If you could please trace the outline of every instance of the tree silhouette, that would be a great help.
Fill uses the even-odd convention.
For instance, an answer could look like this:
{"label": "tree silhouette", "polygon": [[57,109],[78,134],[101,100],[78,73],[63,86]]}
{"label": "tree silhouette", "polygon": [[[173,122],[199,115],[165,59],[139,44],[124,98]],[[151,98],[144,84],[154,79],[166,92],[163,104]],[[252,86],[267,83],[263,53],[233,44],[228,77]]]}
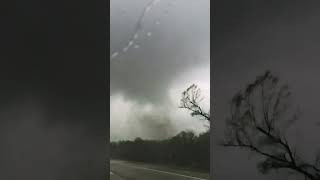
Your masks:
{"label": "tree silhouette", "polygon": [[254,82],[246,86],[245,90],[236,94],[232,99],[230,111],[231,115],[227,121],[226,138],[222,145],[226,147],[231,147],[242,148],[253,152],[263,158],[263,160],[257,164],[259,169],[262,173],[267,173],[271,170],[275,170],[286,169],[303,175],[306,179],[315,180],[320,180],[320,171],[319,167],[320,163],[320,157],[318,156],[314,163],[309,163],[301,158],[286,137],[286,133],[289,126],[299,118],[299,114],[294,109],[291,104],[291,94],[287,85],[280,84],[279,79],[269,71],[266,71],[262,76],[258,76]]}
{"label": "tree silhouette", "polygon": [[194,84],[193,84],[187,88],[182,94],[182,97],[180,101],[180,108],[183,108],[188,110],[191,111],[191,116],[197,116],[203,118],[208,121],[210,122],[210,111],[206,113],[200,105],[200,103],[203,99],[203,97],[201,97],[201,91],[199,87]]}
{"label": "tree silhouette", "polygon": [[[130,141],[111,142],[111,157],[115,159],[119,159],[142,162],[171,164],[183,167],[190,167],[206,171],[207,173],[210,169],[210,132],[208,131],[196,135],[191,131],[182,131],[174,136],[163,140],[145,140],[140,138]],[[197,116],[203,118],[208,121],[210,121],[210,117],[209,112],[207,113],[201,108],[200,103],[202,99],[200,90],[197,86],[193,84],[187,90],[182,93],[182,96],[180,108],[184,108],[190,110],[192,116]]]}
{"label": "tree silhouette", "polygon": [[188,168],[194,168],[198,169],[202,171],[208,172],[210,167],[210,150],[209,146],[210,142],[210,134],[207,132],[196,135],[191,131],[183,131],[172,137],[162,140],[146,140],[141,138],[137,138],[132,141],[126,141],[112,142],[110,143],[111,153],[111,158],[115,159],[119,159],[131,161],[175,165]]}

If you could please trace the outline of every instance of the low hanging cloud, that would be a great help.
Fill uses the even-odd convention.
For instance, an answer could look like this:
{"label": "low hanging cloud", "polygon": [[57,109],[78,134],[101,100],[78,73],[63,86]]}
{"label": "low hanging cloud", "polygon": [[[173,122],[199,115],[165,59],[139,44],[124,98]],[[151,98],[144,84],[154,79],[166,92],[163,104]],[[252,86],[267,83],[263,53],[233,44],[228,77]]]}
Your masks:
{"label": "low hanging cloud", "polygon": [[148,139],[163,139],[175,135],[181,131],[186,130],[191,130],[197,133],[207,130],[205,122],[198,119],[198,118],[190,116],[190,112],[185,109],[180,109],[179,106],[181,94],[190,84],[197,83],[201,89],[201,92],[204,98],[203,102],[200,104],[207,110],[209,110],[210,96],[209,69],[204,67],[198,69],[195,71],[191,71],[186,74],[182,74],[174,79],[166,91],[167,100],[159,104],[147,103],[141,103],[127,98],[121,93],[116,94],[111,96],[111,128],[110,137],[112,141],[116,140],[133,139],[137,137],[140,137]]}
{"label": "low hanging cloud", "polygon": [[[204,106],[209,107],[210,89],[209,79],[210,67],[210,21],[209,0],[200,0],[196,2],[192,0],[183,1],[179,0],[172,1],[166,0],[161,0],[147,13],[141,22],[137,22],[142,26],[139,30],[139,37],[132,42],[131,48],[120,51],[116,58],[110,62],[111,124],[110,140],[114,140],[133,139],[137,137],[149,139],[163,139],[175,135],[183,130],[192,130],[197,133],[206,130],[203,122],[190,116],[189,112],[179,108],[179,102],[181,97],[181,93],[189,86],[194,83],[199,85],[203,90],[203,94],[206,99]],[[111,38],[110,51],[113,52],[127,46],[128,42],[135,33],[135,26],[139,17],[145,8],[151,1],[144,1],[132,3],[127,0],[111,0]]]}
{"label": "low hanging cloud", "polygon": [[172,124],[169,116],[168,113],[163,110],[159,110],[158,108],[149,106],[150,107],[141,107],[137,107],[142,109],[130,109],[132,110],[129,117],[127,118],[125,122],[127,123],[128,127],[126,127],[126,133],[120,132],[119,136],[125,136],[123,135],[127,134],[127,139],[132,139],[136,137],[141,137],[147,139],[163,139],[175,135],[176,129],[173,124]]}
{"label": "low hanging cloud", "polygon": [[[116,140],[133,139],[137,137],[147,138],[152,139],[162,139],[167,137],[171,135],[176,131],[171,122],[169,118],[167,113],[151,105],[143,105],[135,103],[131,101],[125,101],[123,97],[119,95],[115,97],[112,97],[111,106],[111,123],[111,139]],[[121,113],[119,113],[119,108],[121,108]]]}
{"label": "low hanging cloud", "polygon": [[[139,48],[133,48],[110,62],[110,85],[111,95],[121,92],[126,98],[143,103],[148,103],[159,104],[168,100],[168,89],[175,78],[180,75],[204,65],[209,67],[210,37],[210,21],[209,0],[202,0],[195,2],[191,0],[183,1],[179,0],[173,5],[167,0],[162,0],[159,4],[150,11],[142,24],[143,28],[140,37],[136,42]],[[139,3],[131,3],[132,6],[127,6],[130,1],[124,0],[116,1],[116,2],[111,1],[111,9],[114,9],[112,13],[115,14],[111,20],[111,38],[110,51],[126,45],[126,41],[131,36],[133,28],[141,12],[148,1],[144,1]],[[120,16],[124,8],[128,15]],[[192,8],[192,15],[190,15],[190,8]],[[155,23],[160,21],[160,24]]]}
{"label": "low hanging cloud", "polygon": [[[199,85],[202,90],[206,100],[203,105],[209,108],[210,90],[209,78],[210,66],[210,0],[204,0],[195,1],[191,0],[184,1],[178,0],[172,1],[166,0],[161,0],[146,14],[142,21],[138,23],[142,26],[139,31],[139,36],[133,43],[130,48],[118,54],[110,63],[110,84],[111,124],[110,140],[114,140],[133,139],[137,137],[152,139],[163,139],[174,135],[183,130],[192,130],[197,133],[207,130],[203,122],[190,116],[189,112],[178,108],[182,92],[189,86],[194,83]],[[127,0],[111,0],[111,38],[110,51],[113,52],[127,46],[128,42],[135,31],[136,24],[139,17],[145,8],[150,2],[146,0],[138,3],[132,3]]]}

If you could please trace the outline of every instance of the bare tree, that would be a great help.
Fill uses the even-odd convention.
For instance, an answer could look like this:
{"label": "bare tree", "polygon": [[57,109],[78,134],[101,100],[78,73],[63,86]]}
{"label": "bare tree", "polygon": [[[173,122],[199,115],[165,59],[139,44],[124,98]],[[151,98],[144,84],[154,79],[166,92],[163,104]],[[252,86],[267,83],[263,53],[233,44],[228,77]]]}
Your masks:
{"label": "bare tree", "polygon": [[313,163],[305,161],[301,158],[286,137],[288,127],[299,118],[299,114],[291,104],[291,94],[287,85],[280,84],[278,78],[268,71],[263,75],[257,77],[257,79],[246,87],[244,92],[239,92],[232,98],[230,111],[231,116],[227,121],[226,137],[223,146],[241,148],[248,150],[261,157],[262,161],[258,163],[259,170],[263,173],[267,173],[272,170],[286,169],[302,175],[307,179],[314,180],[320,180],[320,156],[317,157]]}
{"label": "bare tree", "polygon": [[202,118],[210,122],[210,109],[209,112],[205,112],[201,106],[200,103],[203,99],[202,95],[201,97],[201,91],[199,87],[194,84],[193,84],[187,88],[182,94],[182,97],[180,101],[180,108],[183,108],[188,110],[191,111],[191,116],[197,116]]}

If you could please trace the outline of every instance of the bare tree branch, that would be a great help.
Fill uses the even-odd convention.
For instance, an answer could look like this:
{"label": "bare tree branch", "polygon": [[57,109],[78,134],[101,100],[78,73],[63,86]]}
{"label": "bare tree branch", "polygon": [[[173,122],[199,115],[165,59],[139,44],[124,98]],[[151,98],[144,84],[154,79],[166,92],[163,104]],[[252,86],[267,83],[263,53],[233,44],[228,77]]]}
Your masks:
{"label": "bare tree branch", "polygon": [[231,115],[227,123],[226,137],[222,145],[226,147],[233,147],[246,149],[253,152],[263,158],[263,161],[258,164],[258,167],[261,172],[265,173],[275,169],[287,169],[292,170],[297,173],[301,174],[308,179],[313,180],[320,180],[320,171],[319,167],[320,157],[316,160],[314,164],[303,161],[297,154],[289,143],[286,137],[286,126],[292,125],[293,121],[298,120],[299,114],[295,111],[291,111],[291,94],[287,85],[280,85],[278,78],[267,71],[264,75],[260,76],[252,83],[247,86],[244,91],[236,94],[231,101],[230,111]]}
{"label": "bare tree branch", "polygon": [[193,84],[190,86],[182,93],[182,97],[180,101],[180,106],[178,107],[186,109],[190,111],[192,116],[197,116],[201,117],[210,122],[210,112],[205,112],[200,105],[200,103],[203,99],[201,96],[201,92],[199,88],[194,84]]}

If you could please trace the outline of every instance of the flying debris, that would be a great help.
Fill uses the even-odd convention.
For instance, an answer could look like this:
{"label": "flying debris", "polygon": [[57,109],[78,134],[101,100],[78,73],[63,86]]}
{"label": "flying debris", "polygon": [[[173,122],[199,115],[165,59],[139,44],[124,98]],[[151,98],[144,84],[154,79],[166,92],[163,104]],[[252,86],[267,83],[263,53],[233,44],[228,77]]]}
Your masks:
{"label": "flying debris", "polygon": [[132,46],[134,42],[132,41],[131,41],[128,43],[128,47]]}
{"label": "flying debris", "polygon": [[139,36],[138,33],[136,33],[133,38],[134,39],[138,39]]}
{"label": "flying debris", "polygon": [[113,54],[112,52],[111,59],[112,59],[118,56],[120,54],[118,52],[114,52]]}
{"label": "flying debris", "polygon": [[[143,12],[139,18],[136,25],[135,30],[132,37],[129,40],[126,46],[122,48],[121,48],[123,53],[127,52],[131,46],[135,43],[135,40],[137,40],[139,36],[139,33],[142,29],[143,21],[147,14],[148,13],[162,0],[152,0],[151,2],[147,4],[148,5],[144,8]],[[115,59],[118,55],[119,57],[121,51],[116,51],[110,54],[113,54],[110,57],[111,60]],[[159,24],[161,23],[157,23],[155,24]],[[124,12],[126,11],[121,11]]]}
{"label": "flying debris", "polygon": [[136,44],[134,47],[136,49],[140,48],[140,46]]}
{"label": "flying debris", "polygon": [[127,52],[128,51],[128,47],[124,47],[126,48],[123,48],[123,52]]}

